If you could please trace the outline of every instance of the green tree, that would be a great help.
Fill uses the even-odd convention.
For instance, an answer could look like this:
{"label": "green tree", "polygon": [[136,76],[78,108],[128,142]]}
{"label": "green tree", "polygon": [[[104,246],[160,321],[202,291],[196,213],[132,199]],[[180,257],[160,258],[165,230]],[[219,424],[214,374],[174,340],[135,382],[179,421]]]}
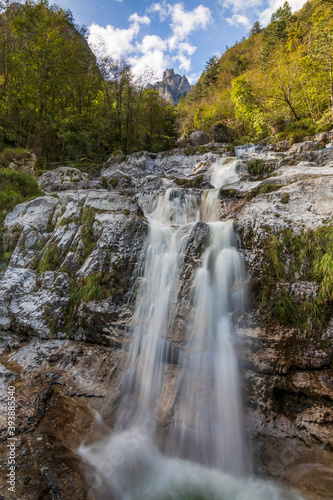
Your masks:
{"label": "green tree", "polygon": [[319,25],[314,35],[311,39],[309,46],[309,51],[311,59],[316,63],[316,69],[329,75],[329,85],[328,90],[331,112],[333,118],[333,27],[324,27]]}
{"label": "green tree", "polygon": [[258,34],[262,32],[262,28],[259,21],[256,21],[253,25],[251,29],[250,30],[249,35],[252,36]]}

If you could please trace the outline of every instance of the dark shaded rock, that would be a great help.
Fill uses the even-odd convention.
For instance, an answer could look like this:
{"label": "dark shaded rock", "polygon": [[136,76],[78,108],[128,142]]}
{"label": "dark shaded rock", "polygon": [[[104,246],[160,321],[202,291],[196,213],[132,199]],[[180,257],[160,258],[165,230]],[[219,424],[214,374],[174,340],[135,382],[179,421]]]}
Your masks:
{"label": "dark shaded rock", "polygon": [[228,127],[225,124],[221,123],[217,123],[212,126],[210,133],[210,138],[212,142],[223,143],[228,143],[232,142],[234,138],[232,133]]}
{"label": "dark shaded rock", "polygon": [[188,146],[188,140],[184,137],[180,137],[176,142],[176,147],[180,148],[184,148]]}
{"label": "dark shaded rock", "polygon": [[196,132],[192,132],[189,137],[189,143],[193,146],[198,146],[207,144],[210,142],[210,138],[208,134],[202,131],[194,131]]}
{"label": "dark shaded rock", "polygon": [[12,160],[9,164],[7,168],[18,171],[23,171],[27,172],[31,175],[35,175],[35,166],[37,161],[37,157],[35,153],[32,152],[24,154],[21,154],[14,158]]}

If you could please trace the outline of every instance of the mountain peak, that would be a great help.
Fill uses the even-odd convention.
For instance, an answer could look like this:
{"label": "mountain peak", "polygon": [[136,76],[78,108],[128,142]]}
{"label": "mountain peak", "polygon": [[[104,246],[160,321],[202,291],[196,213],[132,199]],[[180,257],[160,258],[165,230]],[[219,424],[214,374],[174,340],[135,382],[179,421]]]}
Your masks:
{"label": "mountain peak", "polygon": [[164,100],[169,101],[176,105],[178,104],[181,96],[186,96],[192,87],[188,81],[187,77],[185,75],[181,76],[175,73],[174,69],[170,69],[164,70],[162,80],[158,82],[151,86],[153,89],[159,92],[159,94]]}

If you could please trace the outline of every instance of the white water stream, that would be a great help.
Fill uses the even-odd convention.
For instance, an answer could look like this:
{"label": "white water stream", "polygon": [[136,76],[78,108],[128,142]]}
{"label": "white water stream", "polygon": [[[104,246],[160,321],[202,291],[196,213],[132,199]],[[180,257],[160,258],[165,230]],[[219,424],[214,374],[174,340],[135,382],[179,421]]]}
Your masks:
{"label": "white water stream", "polygon": [[[179,189],[169,189],[159,200],[153,213],[149,214],[150,229],[145,252],[144,267],[136,302],[134,337],[129,356],[128,367],[123,386],[123,392],[113,433],[101,441],[90,446],[81,445],[79,454],[95,471],[91,497],[101,500],[186,499],[264,500],[293,499],[299,498],[295,494],[279,489],[270,483],[248,478],[247,455],[243,432],[240,387],[237,362],[234,352],[232,314],[242,311],[245,292],[243,262],[235,247],[232,222],[217,222],[219,186],[238,180],[237,161],[221,161],[212,167],[211,183],[218,189],[205,192],[200,204],[195,196]],[[176,358],[174,348],[167,338],[174,321],[177,310],[180,274],[184,260],[186,245],[195,223],[201,220],[209,225],[210,241],[195,276],[192,288],[192,310],[185,329],[186,343],[184,351]],[[167,361],[178,359],[178,375],[176,402],[173,418],[167,434],[164,455],[156,444],[157,416],[164,386]]]}

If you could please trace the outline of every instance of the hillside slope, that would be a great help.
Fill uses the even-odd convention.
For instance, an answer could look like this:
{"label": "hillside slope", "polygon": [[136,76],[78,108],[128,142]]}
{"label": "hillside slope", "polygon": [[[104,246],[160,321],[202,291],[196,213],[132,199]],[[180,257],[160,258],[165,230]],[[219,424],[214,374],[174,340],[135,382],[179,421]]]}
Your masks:
{"label": "hillside slope", "polygon": [[183,134],[195,129],[208,131],[215,122],[224,121],[232,128],[237,139],[242,141],[257,140],[272,134],[277,135],[277,139],[288,138],[298,134],[296,141],[316,132],[330,129],[332,122],[333,85],[332,70],[333,11],[331,1],[313,0],[307,2],[299,12],[293,15],[287,2],[273,14],[270,24],[263,30],[257,21],[252,28],[248,37],[227,50],[220,59],[213,57],[209,60],[203,73],[193,89],[178,107],[178,133]]}

